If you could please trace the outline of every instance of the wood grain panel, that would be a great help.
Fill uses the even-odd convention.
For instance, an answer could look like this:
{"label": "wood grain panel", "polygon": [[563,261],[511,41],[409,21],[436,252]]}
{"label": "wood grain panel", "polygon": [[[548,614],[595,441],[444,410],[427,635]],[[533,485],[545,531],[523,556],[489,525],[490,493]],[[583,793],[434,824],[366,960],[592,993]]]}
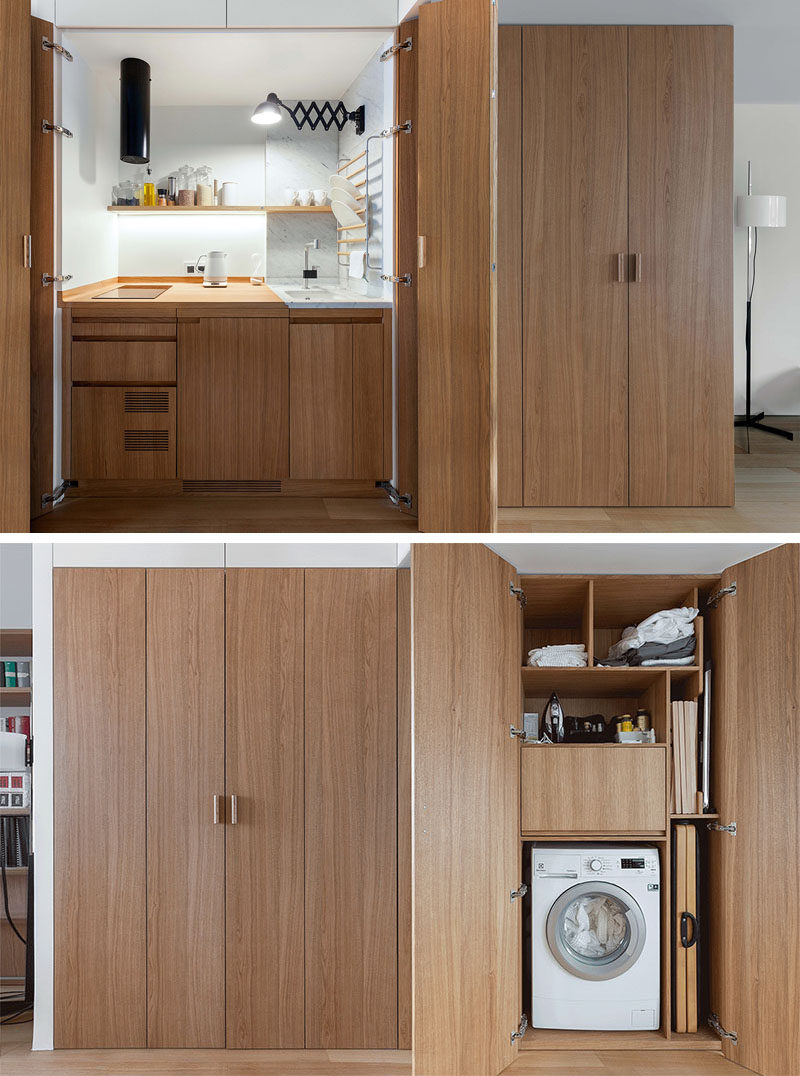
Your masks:
{"label": "wood grain panel", "polygon": [[224,812],[219,826],[213,822],[213,795],[225,796],[224,571],[215,569],[156,569],[147,571],[147,978],[148,1048],[198,1048],[225,1047],[225,839]]}
{"label": "wood grain panel", "polygon": [[397,454],[395,472],[398,491],[412,495],[412,511],[416,512],[418,480],[418,335],[417,289],[418,179],[417,171],[419,54],[418,19],[412,19],[401,24],[396,35],[398,41],[412,40],[412,50],[399,53],[395,61],[395,124],[412,123],[412,132],[395,139],[395,273],[400,276],[412,274],[412,287],[396,286],[395,291],[395,335]]}
{"label": "wood grain panel", "polygon": [[398,1049],[412,1049],[412,843],[412,762],[411,758],[412,708],[411,571],[401,569],[397,574],[397,693],[398,755],[397,760],[398,782],[398,990]]}
{"label": "wood grain panel", "polygon": [[321,569],[306,571],[306,743],[305,766],[306,810],[306,1046],[310,1049],[396,1048],[397,1041],[397,713],[396,704],[397,636],[396,571],[379,569]]}
{"label": "wood grain panel", "polygon": [[24,237],[30,233],[30,195],[31,165],[30,118],[31,114],[30,7],[26,0],[5,0],[0,7],[0,128],[3,144],[4,179],[0,187],[0,273],[3,282],[2,315],[0,322],[0,470],[0,532],[25,532],[29,531],[30,469],[30,271],[23,266]]}
{"label": "wood grain panel", "polygon": [[100,318],[88,319],[84,317],[72,319],[72,335],[74,339],[104,339],[120,337],[125,339],[150,338],[177,340],[177,322],[174,316],[166,319],[140,319]]}
{"label": "wood grain panel", "polygon": [[349,324],[292,324],[290,332],[290,477],[295,478],[313,478],[321,479],[351,478],[353,470],[353,326]]}
{"label": "wood grain panel", "polygon": [[418,283],[419,521],[421,530],[489,532],[496,527],[496,300],[493,268],[496,258],[496,98],[497,12],[492,0],[445,0],[419,7],[419,129],[418,152],[419,230],[425,241],[425,266],[415,272]]}
{"label": "wood grain panel", "polygon": [[666,794],[665,789],[666,749],[662,747],[633,748],[619,747],[560,746],[554,747],[523,747],[521,757],[521,829],[524,834],[542,833],[607,831],[611,832],[664,833],[666,826]]}
{"label": "wood grain panel", "polygon": [[[722,586],[736,581],[738,591],[710,612],[715,670],[715,713],[712,787],[722,823],[737,822],[737,836],[714,832],[709,839],[712,896],[717,910],[710,946],[712,957],[711,1004],[724,1027],[737,1031],[739,1044],[723,1043],[725,1055],[739,1064],[768,1076],[800,1071],[800,1027],[794,1017],[800,1004],[800,907],[789,895],[800,889],[800,653],[800,546],[792,543],[730,567],[722,576]],[[753,713],[774,714],[774,736],[768,726],[754,735]]]}
{"label": "wood grain panel", "polygon": [[519,884],[518,804],[519,800],[518,746],[508,733],[520,714],[519,653],[520,612],[508,586],[517,577],[512,567],[481,545],[416,544],[412,552],[414,707],[414,1063],[417,1076],[494,1076],[507,1066],[516,1052],[509,1036],[519,1022],[519,912],[508,896]]}
{"label": "wood grain panel", "polygon": [[617,279],[619,255],[627,252],[627,29],[618,27],[536,27],[522,28],[523,136],[522,184],[523,276],[524,505],[627,505],[628,287]]}
{"label": "wood grain panel", "polygon": [[146,1006],[145,635],[145,571],[56,568],[53,573],[54,793],[54,1044],[57,1049],[146,1047]]}
{"label": "wood grain panel", "polygon": [[631,471],[630,504],[640,506],[721,506],[733,504],[733,368],[732,265],[733,27],[669,26],[630,28],[630,252],[641,255],[641,282],[630,284],[630,414]]}
{"label": "wood grain panel", "polygon": [[226,1001],[227,1046],[248,1049],[300,1049],[305,1046],[304,974],[304,582],[302,570],[230,569],[226,581],[226,789],[229,807],[228,820],[232,823],[230,796],[237,796],[237,823],[228,825],[226,867]]}
{"label": "wood grain panel", "polygon": [[352,472],[349,477],[356,479],[360,478],[389,479],[392,473],[384,471],[384,386],[383,382],[384,362],[384,328],[382,324],[353,325],[352,350],[352,410],[353,416],[352,439]]}
{"label": "wood grain panel", "polygon": [[62,62],[56,54],[42,48],[42,37],[53,40],[53,25],[41,19],[30,18],[31,88],[31,147],[30,230],[32,238],[32,265],[30,273],[30,354],[31,518],[38,517],[50,508],[42,507],[42,495],[52,493],[54,482],[54,374],[55,370],[54,335],[55,288],[42,286],[42,273],[53,274],[55,263],[55,226],[54,157],[56,136],[41,130],[41,119],[51,115],[54,101],[53,82],[54,64]]}
{"label": "wood grain panel", "polygon": [[288,477],[288,324],[285,319],[250,317],[212,317],[178,322],[179,414],[178,476],[191,479],[270,479]]}
{"label": "wood grain panel", "polygon": [[498,40],[498,95],[497,308],[498,501],[500,505],[523,506],[523,355],[522,351],[523,287],[522,249],[523,241],[522,174],[523,112],[522,31],[519,26],[500,26]]}
{"label": "wood grain panel", "polygon": [[135,342],[131,341],[109,342],[90,342],[74,340],[72,347],[72,377],[74,382],[128,382],[132,383],[175,382],[177,369],[176,346],[174,342]]}
{"label": "wood grain panel", "polygon": [[[176,477],[176,388],[91,387],[76,387],[71,391],[72,407],[72,437],[71,472],[76,479],[167,479]],[[158,393],[166,397],[167,410],[126,410],[128,397],[139,397],[143,394]],[[158,448],[152,448],[143,431],[154,434]],[[132,407],[149,406],[146,402],[133,402]],[[151,406],[162,407],[160,400]]]}

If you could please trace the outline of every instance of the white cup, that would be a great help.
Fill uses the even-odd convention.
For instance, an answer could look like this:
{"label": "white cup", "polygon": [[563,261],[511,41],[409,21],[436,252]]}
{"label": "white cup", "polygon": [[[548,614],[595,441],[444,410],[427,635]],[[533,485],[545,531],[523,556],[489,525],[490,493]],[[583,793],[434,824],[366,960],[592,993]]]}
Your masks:
{"label": "white cup", "polygon": [[284,193],[287,205],[294,205],[298,204],[299,191],[296,189],[286,187]]}
{"label": "white cup", "polygon": [[310,206],[312,203],[312,194],[311,190],[305,189],[301,189],[298,193],[298,201],[301,206]]}
{"label": "white cup", "polygon": [[327,204],[328,196],[328,191],[325,189],[315,189],[312,191],[313,199],[313,204],[317,206],[323,206]]}
{"label": "white cup", "polygon": [[238,205],[238,183],[235,181],[225,181],[219,190],[219,204],[225,206],[233,206]]}

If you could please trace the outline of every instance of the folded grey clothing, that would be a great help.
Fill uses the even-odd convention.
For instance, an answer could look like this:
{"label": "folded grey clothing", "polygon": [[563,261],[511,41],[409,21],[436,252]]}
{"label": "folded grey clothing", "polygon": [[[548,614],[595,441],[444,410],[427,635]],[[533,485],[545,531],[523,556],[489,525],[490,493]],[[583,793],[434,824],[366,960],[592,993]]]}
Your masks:
{"label": "folded grey clothing", "polygon": [[[661,663],[669,660],[676,661],[681,659],[690,658],[694,655],[696,647],[695,635],[691,636],[673,640],[667,643],[645,642],[640,647],[628,651],[621,657],[613,658],[609,657],[598,662],[600,666],[619,667],[638,666],[644,664]],[[691,664],[687,660],[684,664]]]}

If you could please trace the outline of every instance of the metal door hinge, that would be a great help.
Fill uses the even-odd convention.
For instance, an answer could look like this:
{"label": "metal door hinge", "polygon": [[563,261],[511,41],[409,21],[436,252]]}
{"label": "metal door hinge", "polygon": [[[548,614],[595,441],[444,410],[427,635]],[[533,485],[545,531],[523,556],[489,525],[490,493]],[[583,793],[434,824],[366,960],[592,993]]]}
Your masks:
{"label": "metal door hinge", "polygon": [[510,725],[510,738],[514,738],[525,739],[525,733],[524,729],[520,729],[515,727],[516,726]]}
{"label": "metal door hinge", "polygon": [[401,284],[408,288],[412,287],[412,273],[407,273],[402,275],[393,275],[381,274],[381,280],[395,284]]}
{"label": "metal door hinge", "polygon": [[716,591],[707,601],[706,605],[710,608],[716,608],[720,601],[725,596],[730,595],[734,596],[737,592],[737,585],[735,581],[733,583]]}
{"label": "metal door hinge", "polygon": [[720,1038],[729,1040],[735,1046],[738,1042],[738,1036],[736,1032],[725,1030],[720,1023],[716,1013],[712,1013],[708,1018],[708,1024],[717,1034]]}
{"label": "metal door hinge", "polygon": [[510,1038],[511,1044],[520,1039],[523,1038],[528,1028],[528,1022],[527,1015],[523,1013],[521,1016],[517,1031],[512,1031]]}
{"label": "metal door hinge", "polygon": [[72,131],[60,125],[43,120],[41,130],[46,133],[51,132],[63,135],[70,139],[74,137]]}
{"label": "metal door hinge", "polygon": [[52,493],[43,494],[41,498],[41,505],[43,508],[49,505],[57,505],[64,497],[68,489],[77,486],[77,482],[73,480],[63,480],[60,484]]}
{"label": "metal door hinge", "polygon": [[399,52],[404,51],[412,51],[413,47],[413,42],[411,36],[402,42],[395,44],[380,54],[379,61],[384,62]]}
{"label": "metal door hinge", "polygon": [[67,49],[43,36],[42,39],[42,50],[46,51],[49,49],[60,55],[69,62],[73,62],[73,56]]}
{"label": "metal door hinge", "polygon": [[528,887],[525,883],[521,883],[518,889],[510,891],[510,898],[511,902],[526,895],[528,891]]}
{"label": "metal door hinge", "polygon": [[509,588],[510,594],[516,597],[521,607],[525,608],[527,604],[527,599],[524,591],[522,588],[514,586],[513,582],[509,580]]}
{"label": "metal door hinge", "polygon": [[42,286],[47,287],[51,284],[65,282],[72,279],[72,274],[62,274],[54,276],[51,276],[47,274],[42,274]]}
{"label": "metal door hinge", "polygon": [[737,834],[737,823],[735,822],[726,825],[718,822],[709,822],[707,825],[708,830],[728,833],[734,836]]}
{"label": "metal door hinge", "polygon": [[23,268],[29,269],[32,268],[32,235],[28,234],[23,237]]}
{"label": "metal door hinge", "polygon": [[376,487],[384,490],[393,504],[397,506],[402,506],[409,509],[412,507],[413,499],[411,494],[400,494],[390,481],[380,481],[376,483]]}

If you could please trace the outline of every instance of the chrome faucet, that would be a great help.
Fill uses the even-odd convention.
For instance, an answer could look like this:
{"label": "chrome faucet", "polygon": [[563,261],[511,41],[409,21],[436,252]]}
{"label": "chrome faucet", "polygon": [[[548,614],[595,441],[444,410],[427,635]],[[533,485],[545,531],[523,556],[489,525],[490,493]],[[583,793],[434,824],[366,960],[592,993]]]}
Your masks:
{"label": "chrome faucet", "polygon": [[314,240],[304,245],[304,259],[303,282],[303,286],[306,290],[310,287],[309,282],[312,279],[317,279],[319,266],[309,267],[309,250],[319,250],[319,239],[315,238]]}

